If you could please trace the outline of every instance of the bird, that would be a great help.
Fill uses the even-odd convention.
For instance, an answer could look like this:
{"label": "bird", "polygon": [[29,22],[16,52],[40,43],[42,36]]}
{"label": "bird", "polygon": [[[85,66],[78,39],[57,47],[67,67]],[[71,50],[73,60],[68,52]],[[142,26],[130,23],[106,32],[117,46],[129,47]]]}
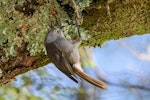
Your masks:
{"label": "bird", "polygon": [[66,39],[63,33],[63,27],[61,27],[59,28],[51,24],[50,27],[50,29],[46,35],[44,43],[45,43],[45,47],[47,52],[47,54],[51,62],[63,73],[75,82],[78,83],[79,83],[79,79],[78,76],[83,79],[92,84],[98,87],[103,89],[107,89],[106,85],[103,81],[97,80],[85,73],[82,68],[80,62],[80,57],[78,49],[79,45],[82,43],[82,39],[83,38],[79,37],[75,40],[71,41],[71,40]]}

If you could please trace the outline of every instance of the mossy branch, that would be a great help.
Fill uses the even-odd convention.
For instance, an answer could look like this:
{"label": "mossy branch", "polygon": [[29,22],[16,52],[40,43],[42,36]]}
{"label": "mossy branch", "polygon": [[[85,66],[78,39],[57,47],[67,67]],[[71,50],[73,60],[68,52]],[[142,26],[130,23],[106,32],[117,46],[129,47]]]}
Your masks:
{"label": "mossy branch", "polygon": [[[73,29],[74,27],[74,20],[68,16],[68,12],[66,11],[65,7],[71,8],[70,4],[62,2],[58,4],[57,0],[22,0],[17,2],[8,0],[4,0],[0,2],[0,63],[0,71],[2,72],[0,75],[0,84],[8,83],[12,79],[13,79],[18,75],[45,65],[50,62],[46,56],[44,42],[45,36],[48,30],[48,23],[52,21],[55,25],[60,26],[61,24],[66,25],[65,28],[66,37],[73,37],[77,31]],[[84,0],[81,2],[76,2],[77,6],[79,7],[80,11],[82,10],[83,19],[83,23],[80,29],[82,38],[83,38],[82,46],[100,46],[106,41],[118,39],[128,37],[134,35],[140,35],[150,33],[150,0],[107,0],[107,2],[104,0],[94,0],[92,3],[91,0]]]}

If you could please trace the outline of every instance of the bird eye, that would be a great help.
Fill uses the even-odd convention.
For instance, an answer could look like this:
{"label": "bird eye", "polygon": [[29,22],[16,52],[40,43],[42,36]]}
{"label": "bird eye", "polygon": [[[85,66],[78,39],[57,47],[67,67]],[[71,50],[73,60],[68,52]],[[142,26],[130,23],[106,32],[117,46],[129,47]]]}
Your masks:
{"label": "bird eye", "polygon": [[59,30],[57,29],[55,31],[57,35],[59,32]]}
{"label": "bird eye", "polygon": [[60,33],[58,29],[57,31],[58,35]]}
{"label": "bird eye", "polygon": [[56,34],[61,34],[61,32],[62,34],[61,29],[58,28],[55,30]]}

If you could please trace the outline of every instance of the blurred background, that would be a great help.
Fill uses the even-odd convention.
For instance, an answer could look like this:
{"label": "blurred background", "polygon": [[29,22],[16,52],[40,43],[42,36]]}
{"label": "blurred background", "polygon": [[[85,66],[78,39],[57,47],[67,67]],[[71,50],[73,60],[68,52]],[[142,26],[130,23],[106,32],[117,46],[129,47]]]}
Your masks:
{"label": "blurred background", "polygon": [[103,80],[107,84],[108,90],[103,90],[91,85],[83,80],[82,79],[79,85],[75,83],[63,74],[58,70],[57,70],[53,64],[49,64],[36,70],[31,71],[17,77],[16,76],[16,81],[14,81],[10,84],[0,87],[0,100],[61,100],[118,100],[150,100],[150,34],[146,34],[148,35],[134,36],[127,38],[116,40],[109,41],[102,46],[102,48],[96,47],[97,48],[90,47],[86,47],[80,48],[81,58],[82,65],[86,73],[98,79]]}

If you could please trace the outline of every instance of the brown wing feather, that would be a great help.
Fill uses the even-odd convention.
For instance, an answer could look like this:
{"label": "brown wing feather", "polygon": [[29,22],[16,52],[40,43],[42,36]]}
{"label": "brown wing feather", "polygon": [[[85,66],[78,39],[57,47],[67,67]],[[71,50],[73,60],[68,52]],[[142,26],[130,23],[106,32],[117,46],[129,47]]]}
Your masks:
{"label": "brown wing feather", "polygon": [[54,63],[57,68],[71,79],[77,83],[78,83],[78,79],[77,76],[75,76],[70,64],[71,63],[67,63],[69,62],[65,59],[63,50],[61,50],[61,47],[58,42],[60,42],[62,41],[57,41],[57,42],[55,41],[53,42],[52,42],[46,45],[46,49],[48,49],[47,53],[49,57],[52,62],[53,63]]}

